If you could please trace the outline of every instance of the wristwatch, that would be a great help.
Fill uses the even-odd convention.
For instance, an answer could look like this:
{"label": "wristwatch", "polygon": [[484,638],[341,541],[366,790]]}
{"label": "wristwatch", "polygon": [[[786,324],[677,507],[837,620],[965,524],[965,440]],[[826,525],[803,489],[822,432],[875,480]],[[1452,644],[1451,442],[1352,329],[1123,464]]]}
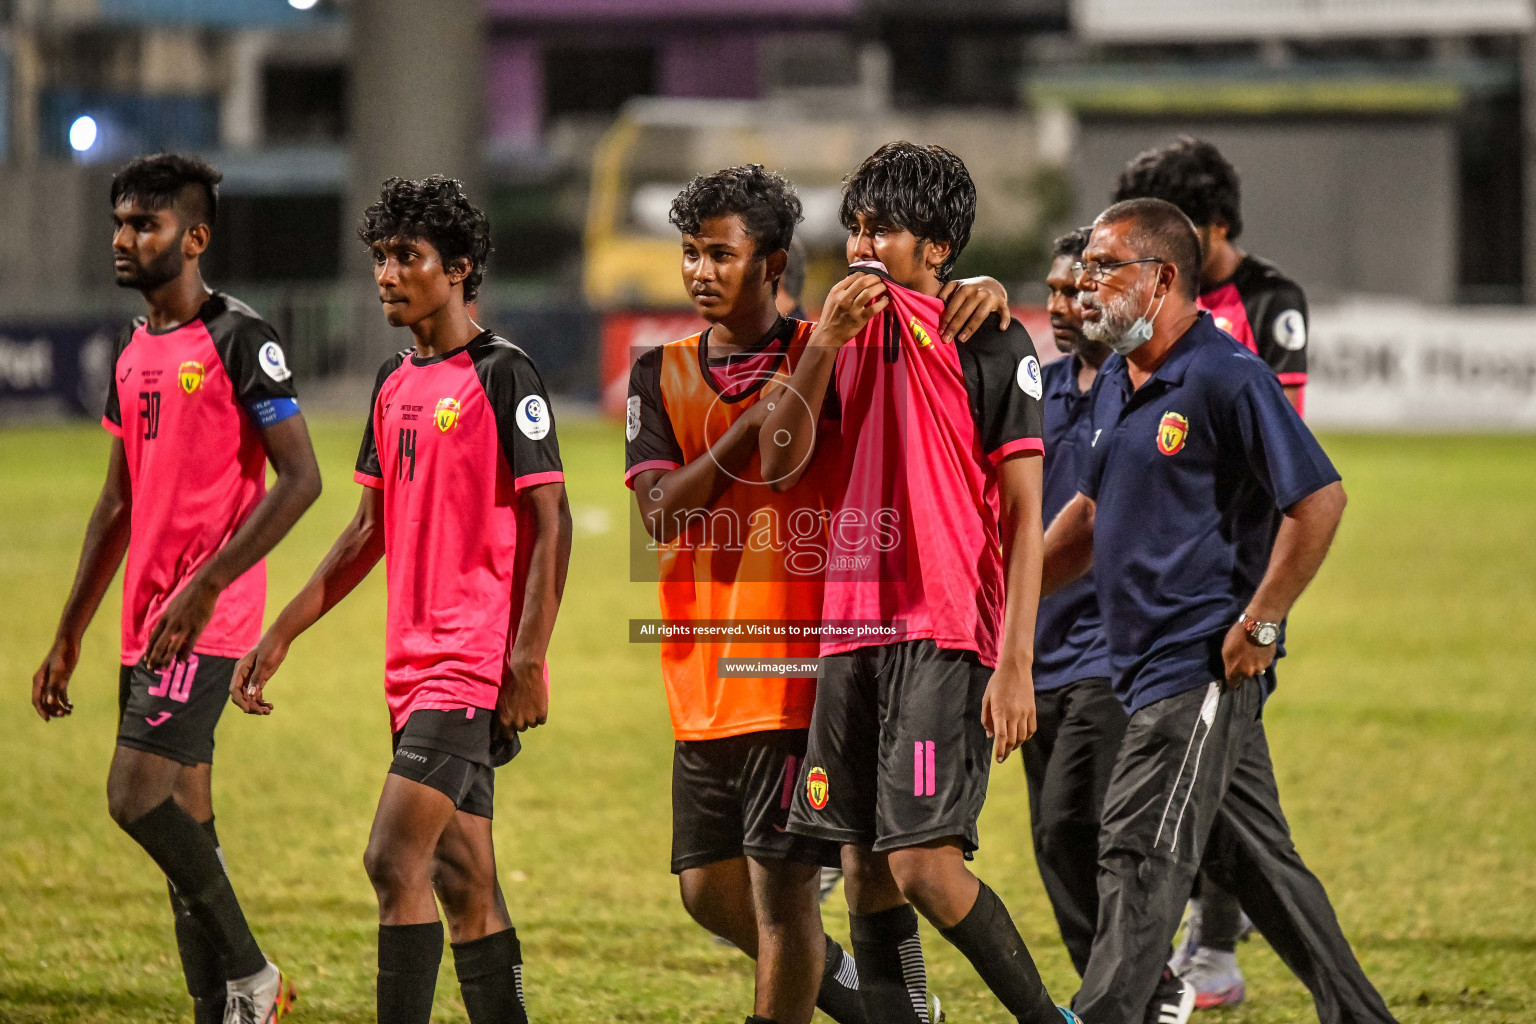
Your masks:
{"label": "wristwatch", "polygon": [[1280,623],[1260,621],[1244,613],[1239,617],[1238,624],[1243,627],[1246,636],[1249,642],[1258,647],[1267,647],[1275,644],[1278,639],[1280,627]]}

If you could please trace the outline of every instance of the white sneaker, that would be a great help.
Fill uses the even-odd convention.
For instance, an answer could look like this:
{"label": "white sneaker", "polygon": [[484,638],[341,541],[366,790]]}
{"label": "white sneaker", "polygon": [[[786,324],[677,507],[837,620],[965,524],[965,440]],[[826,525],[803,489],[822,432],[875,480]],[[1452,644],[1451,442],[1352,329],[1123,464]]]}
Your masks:
{"label": "white sneaker", "polygon": [[293,986],[274,963],[268,961],[264,969],[245,978],[228,981],[224,1024],[273,1024],[290,1011],[296,996]]}
{"label": "white sneaker", "polygon": [[1202,947],[1197,951],[1181,978],[1195,987],[1196,992],[1195,1009],[1202,1010],[1241,1004],[1245,997],[1245,982],[1234,952],[1226,952]]}
{"label": "white sneaker", "polygon": [[1182,976],[1189,966],[1196,951],[1200,948],[1201,932],[1201,912],[1200,903],[1196,900],[1192,899],[1188,901],[1183,936],[1167,965],[1169,970],[1176,976]]}

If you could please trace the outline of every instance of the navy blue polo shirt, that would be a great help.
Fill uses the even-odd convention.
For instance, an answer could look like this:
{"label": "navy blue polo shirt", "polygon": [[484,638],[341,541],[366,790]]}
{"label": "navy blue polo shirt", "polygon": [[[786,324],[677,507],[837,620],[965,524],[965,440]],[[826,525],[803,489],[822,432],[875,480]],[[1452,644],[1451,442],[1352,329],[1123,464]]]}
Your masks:
{"label": "navy blue polo shirt", "polygon": [[[1110,664],[1091,570],[1088,574],[1042,600],[1038,609],[1033,676],[1036,691],[1055,690],[1082,679],[1110,677]],[[1081,464],[1089,447],[1090,397],[1078,389],[1077,379],[1083,363],[1075,356],[1047,364],[1043,371],[1044,462],[1043,517],[1047,525],[1077,493]]]}
{"label": "navy blue polo shirt", "polygon": [[1285,396],[1270,367],[1214,326],[1203,312],[1141,388],[1133,391],[1124,358],[1109,357],[1091,393],[1090,450],[1078,485],[1095,502],[1094,567],[1117,695],[1130,711],[1224,677],[1221,642],[1256,590],[1268,565],[1281,511],[1341,477]]}

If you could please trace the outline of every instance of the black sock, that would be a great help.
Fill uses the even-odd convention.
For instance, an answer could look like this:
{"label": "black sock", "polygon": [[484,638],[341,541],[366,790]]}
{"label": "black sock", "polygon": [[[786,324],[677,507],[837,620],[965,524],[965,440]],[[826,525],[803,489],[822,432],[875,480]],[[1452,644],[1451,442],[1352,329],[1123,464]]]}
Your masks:
{"label": "black sock", "polygon": [[779,1024],[772,1019],[753,1014],[746,1018],[745,1024]]}
{"label": "black sock", "polygon": [[975,903],[964,919],[952,928],[941,929],[941,934],[966,956],[983,980],[1010,1014],[1025,1024],[1061,1024],[1061,1015],[1045,989],[1035,965],[1005,906],[993,891],[982,882]]}
{"label": "black sock", "polygon": [[[168,881],[169,896],[174,916],[175,935],[187,989],[193,1000],[195,1024],[222,1024],[226,991],[225,979],[219,965],[217,949],[186,903],[179,898],[174,885]],[[200,825],[213,841],[217,851],[218,841],[212,818]]]}
{"label": "black sock", "polygon": [[462,995],[471,1024],[527,1024],[522,975],[522,958],[515,928],[509,928],[472,941],[452,944],[456,971]]}
{"label": "black sock", "polygon": [[829,936],[825,936],[826,949],[823,974],[816,1002],[816,1007],[838,1024],[868,1024],[869,1019],[860,997],[858,973],[854,958],[845,952],[839,944]]}
{"label": "black sock", "polygon": [[124,827],[126,832],[147,851],[176,889],[176,893],[206,933],[218,955],[221,971],[226,979],[240,979],[263,970],[267,963],[247,924],[211,835],[171,798]]}
{"label": "black sock", "polygon": [[916,912],[910,904],[903,904],[871,915],[850,914],[850,931],[858,973],[859,993],[867,1019],[882,1024],[929,1024],[926,978]]}
{"label": "black sock", "polygon": [[438,972],[443,949],[444,934],[441,921],[412,925],[380,925],[378,939],[377,1016],[378,1024],[427,1024],[430,1018]]}

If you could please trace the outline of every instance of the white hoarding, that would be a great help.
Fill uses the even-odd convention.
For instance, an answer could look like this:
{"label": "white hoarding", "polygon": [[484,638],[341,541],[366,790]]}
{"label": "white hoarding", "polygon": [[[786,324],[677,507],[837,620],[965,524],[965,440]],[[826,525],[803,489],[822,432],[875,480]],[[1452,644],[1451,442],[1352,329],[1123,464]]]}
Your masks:
{"label": "white hoarding", "polygon": [[1536,311],[1421,307],[1398,304],[1358,303],[1314,309],[1308,347],[1307,420],[1316,427],[1418,431],[1536,431]]}

